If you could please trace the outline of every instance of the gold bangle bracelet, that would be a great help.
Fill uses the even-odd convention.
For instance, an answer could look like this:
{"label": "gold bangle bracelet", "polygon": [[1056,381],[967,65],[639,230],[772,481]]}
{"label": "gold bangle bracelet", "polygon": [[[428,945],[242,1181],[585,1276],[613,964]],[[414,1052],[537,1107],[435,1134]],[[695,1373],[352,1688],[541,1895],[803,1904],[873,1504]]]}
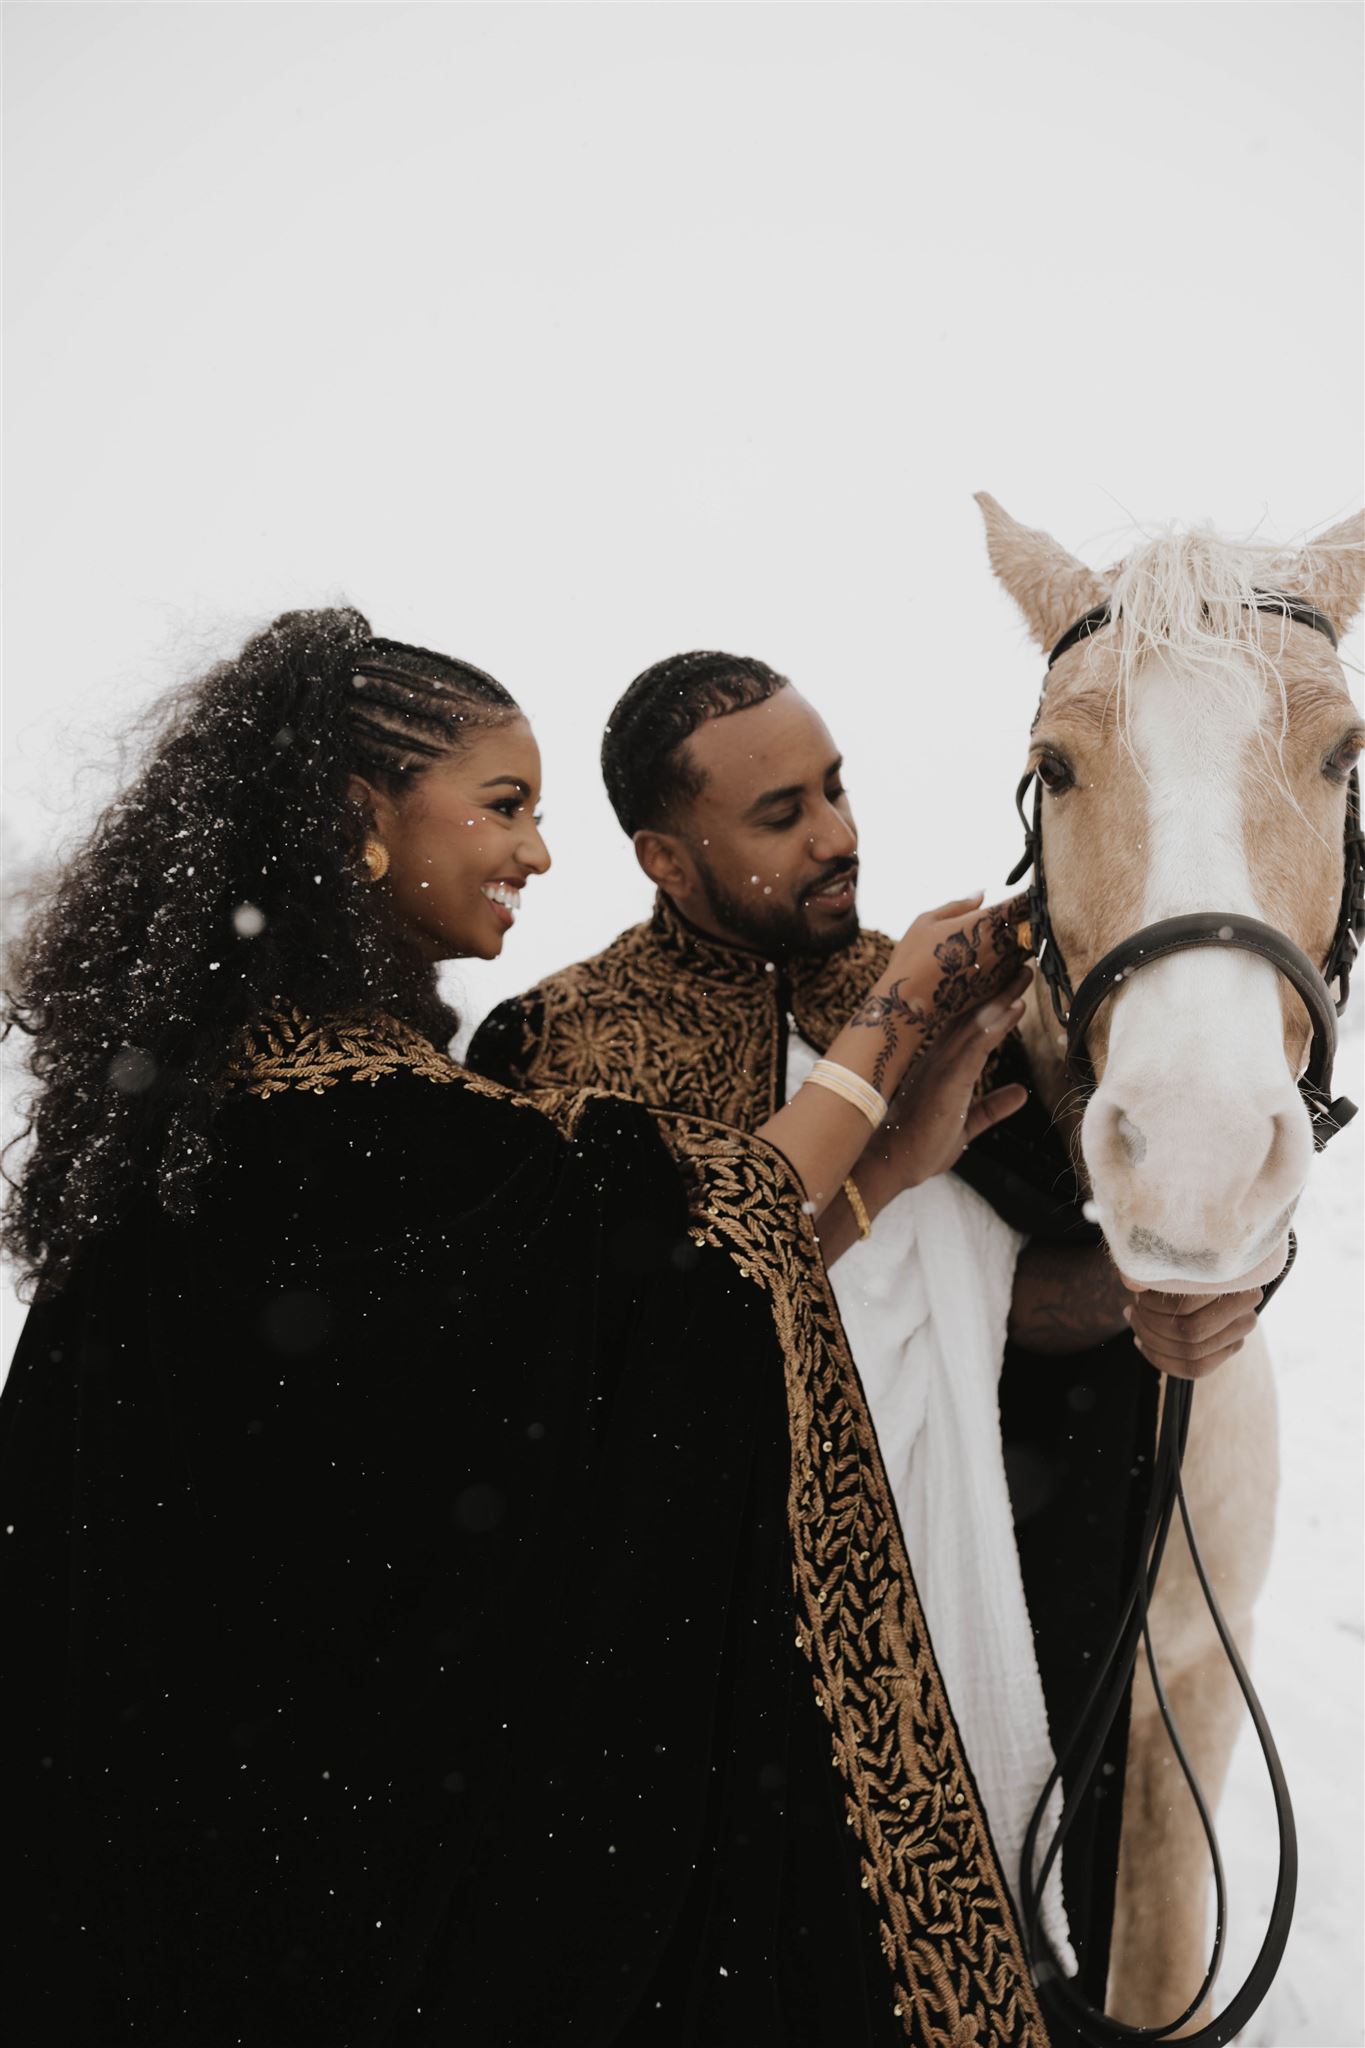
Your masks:
{"label": "gold bangle bracelet", "polygon": [[843,1183],[843,1191],[854,1218],[861,1239],[866,1240],[871,1235],[871,1223],[865,1203],[851,1175]]}

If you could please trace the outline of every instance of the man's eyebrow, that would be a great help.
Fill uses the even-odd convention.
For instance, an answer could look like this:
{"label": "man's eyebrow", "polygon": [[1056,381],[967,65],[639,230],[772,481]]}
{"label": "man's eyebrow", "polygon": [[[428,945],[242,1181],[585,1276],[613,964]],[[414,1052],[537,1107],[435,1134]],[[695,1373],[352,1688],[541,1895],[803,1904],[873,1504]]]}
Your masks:
{"label": "man's eyebrow", "polygon": [[492,778],[478,787],[483,790],[488,790],[508,784],[524,797],[530,797],[530,786],[520,778],[509,775],[503,775]]}
{"label": "man's eyebrow", "polygon": [[[804,793],[806,785],[798,783],[766,791],[753,801],[744,813],[745,817],[751,817],[765,809],[794,800]],[[831,762],[824,772],[823,780],[827,781],[841,772],[844,760],[840,755]]]}

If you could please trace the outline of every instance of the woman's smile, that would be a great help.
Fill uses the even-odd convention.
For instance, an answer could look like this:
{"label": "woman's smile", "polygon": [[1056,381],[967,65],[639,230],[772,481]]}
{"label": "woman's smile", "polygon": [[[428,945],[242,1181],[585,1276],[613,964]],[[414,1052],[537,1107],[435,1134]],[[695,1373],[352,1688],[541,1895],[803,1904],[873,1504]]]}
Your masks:
{"label": "woman's smile", "polygon": [[514,923],[520,906],[520,891],[523,885],[520,881],[501,879],[482,884],[482,892],[489,904],[490,908],[504,930],[510,929]]}

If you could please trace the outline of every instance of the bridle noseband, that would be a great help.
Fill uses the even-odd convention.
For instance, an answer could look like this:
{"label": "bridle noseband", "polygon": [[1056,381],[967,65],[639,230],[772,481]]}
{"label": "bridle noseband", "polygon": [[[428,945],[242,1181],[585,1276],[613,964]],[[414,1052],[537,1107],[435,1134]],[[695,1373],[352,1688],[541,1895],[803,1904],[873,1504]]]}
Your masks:
{"label": "bridle noseband", "polygon": [[[1343,845],[1343,888],[1334,934],[1322,970],[1279,929],[1239,913],[1208,911],[1162,920],[1140,928],[1104,955],[1073,990],[1050,919],[1042,839],[1042,782],[1031,768],[1019,783],[1015,801],[1025,832],[1025,851],[1007,879],[1013,885],[1032,867],[1028,898],[1031,945],[1057,1017],[1067,1032],[1067,1069],[1075,1084],[1089,1092],[1096,1082],[1085,1036],[1100,1006],[1137,968],[1186,949],[1230,946],[1265,959],[1291,983],[1308,1012],[1312,1030],[1311,1053],[1298,1085],[1309,1114],[1318,1151],[1358,1112],[1349,1098],[1330,1096],[1336,1045],[1336,1018],[1346,1005],[1351,970],[1365,934],[1365,835],[1361,829],[1359,771],[1353,768],[1349,778]],[[1295,599],[1270,591],[1256,594],[1255,606],[1323,633],[1336,648],[1337,634],[1326,614]],[[1069,627],[1049,653],[1048,671],[1074,646],[1112,623],[1112,610],[1106,602],[1091,609]],[[1024,808],[1031,784],[1034,792],[1031,819]]]}

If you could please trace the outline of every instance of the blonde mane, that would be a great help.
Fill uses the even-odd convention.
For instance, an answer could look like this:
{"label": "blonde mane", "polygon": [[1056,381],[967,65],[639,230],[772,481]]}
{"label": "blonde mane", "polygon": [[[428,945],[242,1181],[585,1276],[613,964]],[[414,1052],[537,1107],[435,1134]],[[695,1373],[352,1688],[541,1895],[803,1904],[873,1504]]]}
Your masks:
{"label": "blonde mane", "polygon": [[1120,726],[1126,732],[1132,690],[1141,665],[1158,652],[1196,684],[1235,690],[1259,703],[1269,682],[1280,700],[1282,737],[1289,717],[1286,694],[1278,663],[1290,622],[1281,614],[1256,610],[1257,594],[1278,590],[1289,564],[1281,548],[1228,540],[1208,526],[1157,534],[1128,555],[1106,579],[1116,627]]}
{"label": "blonde mane", "polygon": [[1119,740],[1146,781],[1131,742],[1130,719],[1134,688],[1142,665],[1156,654],[1181,670],[1193,692],[1212,690],[1236,693],[1259,723],[1267,699],[1279,705],[1278,730],[1267,736],[1275,764],[1255,762],[1251,772],[1262,787],[1285,799],[1309,823],[1292,790],[1283,755],[1291,713],[1281,662],[1291,624],[1285,613],[1257,609],[1257,595],[1291,590],[1287,578],[1301,582],[1303,562],[1280,547],[1227,539],[1207,525],[1161,532],[1135,549],[1106,577],[1116,634],[1117,673],[1113,689]]}

